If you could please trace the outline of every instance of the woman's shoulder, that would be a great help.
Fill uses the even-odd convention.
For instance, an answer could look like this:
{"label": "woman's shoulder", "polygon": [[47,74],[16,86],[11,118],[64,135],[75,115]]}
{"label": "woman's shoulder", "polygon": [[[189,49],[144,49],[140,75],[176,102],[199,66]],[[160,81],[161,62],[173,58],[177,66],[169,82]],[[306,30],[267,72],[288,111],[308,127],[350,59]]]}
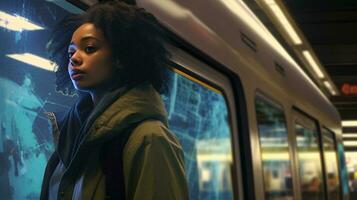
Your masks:
{"label": "woman's shoulder", "polygon": [[164,123],[158,120],[152,119],[148,120],[146,120],[141,123],[136,127],[132,131],[127,143],[126,146],[127,149],[134,149],[139,148],[144,145],[154,145],[171,146],[176,148],[183,149],[182,148],[176,136],[166,127]]}

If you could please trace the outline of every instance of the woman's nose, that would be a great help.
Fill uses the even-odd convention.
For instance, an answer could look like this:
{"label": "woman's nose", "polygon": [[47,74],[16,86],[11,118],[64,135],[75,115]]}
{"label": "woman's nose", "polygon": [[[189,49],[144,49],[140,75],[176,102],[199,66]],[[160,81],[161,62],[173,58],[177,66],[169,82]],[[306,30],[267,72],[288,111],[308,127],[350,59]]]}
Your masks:
{"label": "woman's nose", "polygon": [[81,59],[79,54],[78,51],[74,53],[70,59],[70,64],[73,66],[78,66],[82,64],[82,59]]}

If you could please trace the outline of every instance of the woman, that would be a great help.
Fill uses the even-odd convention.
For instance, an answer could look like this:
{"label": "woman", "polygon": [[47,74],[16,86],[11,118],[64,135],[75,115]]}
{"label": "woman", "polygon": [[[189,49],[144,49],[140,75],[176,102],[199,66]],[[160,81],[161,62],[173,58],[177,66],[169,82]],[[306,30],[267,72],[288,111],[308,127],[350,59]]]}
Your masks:
{"label": "woman", "polygon": [[62,21],[54,32],[53,37],[48,46],[51,57],[58,65],[56,82],[58,91],[68,94],[77,93],[80,98],[72,108],[62,118],[52,113],[48,113],[52,123],[55,138],[56,150],[48,162],[42,186],[41,199],[153,199],[157,200],[182,199],[188,198],[182,149],[177,139],[168,129],[165,109],[159,94],[165,91],[165,66],[168,62],[168,53],[165,48],[161,33],[154,17],[143,10],[136,7],[116,2],[111,2],[96,5],[80,16],[72,16]]}

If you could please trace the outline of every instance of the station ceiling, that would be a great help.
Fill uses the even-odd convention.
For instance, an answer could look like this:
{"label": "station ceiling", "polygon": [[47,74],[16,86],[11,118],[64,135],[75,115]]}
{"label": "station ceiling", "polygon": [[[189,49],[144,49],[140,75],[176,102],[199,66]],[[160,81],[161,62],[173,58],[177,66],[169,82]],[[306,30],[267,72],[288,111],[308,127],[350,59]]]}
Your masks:
{"label": "station ceiling", "polygon": [[285,3],[295,21],[304,34],[324,67],[339,90],[340,95],[332,96],[331,100],[338,109],[343,120],[352,120],[357,119],[357,0],[284,0]]}

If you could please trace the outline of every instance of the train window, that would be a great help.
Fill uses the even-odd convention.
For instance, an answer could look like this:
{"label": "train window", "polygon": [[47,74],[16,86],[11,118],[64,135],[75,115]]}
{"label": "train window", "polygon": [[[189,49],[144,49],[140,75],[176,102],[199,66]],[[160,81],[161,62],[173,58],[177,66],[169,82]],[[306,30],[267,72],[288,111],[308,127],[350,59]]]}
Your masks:
{"label": "train window", "polygon": [[319,137],[316,124],[314,121],[304,117],[303,121],[297,121],[295,125],[295,132],[296,138],[297,152],[299,164],[299,168],[300,184],[302,199],[307,200],[311,200],[324,199],[323,179],[322,172],[321,157],[319,143]]}
{"label": "train window", "polygon": [[232,164],[232,156],[231,137],[229,121],[228,110],[225,99],[220,91],[179,71],[175,70],[175,72],[170,72],[172,77],[172,83],[170,95],[164,99],[168,113],[170,127],[179,139],[183,147],[185,157],[186,171],[189,187],[189,191],[190,199],[203,199],[208,200],[229,199],[233,199],[232,182],[231,170]]}
{"label": "train window", "polygon": [[338,169],[337,156],[336,147],[336,143],[334,137],[334,133],[330,131],[325,128],[323,128],[322,135],[323,143],[323,147],[325,163],[325,170],[327,182],[327,187],[329,200],[339,200],[340,198],[340,186]]}
{"label": "train window", "polygon": [[[42,113],[46,111],[60,111],[72,104],[74,97],[64,96],[55,92],[54,83],[55,77],[52,66],[45,60],[40,58],[46,58],[45,46],[50,35],[52,26],[65,15],[69,13],[70,5],[64,1],[42,1],[0,0],[0,37],[1,41],[0,50],[0,144],[0,199],[39,199],[39,195],[45,166],[50,155],[53,151],[53,145],[48,122]],[[67,10],[59,6],[60,2],[64,2]]]}
{"label": "train window", "polygon": [[265,98],[258,96],[255,101],[257,119],[262,159],[265,193],[265,199],[293,199],[293,190],[291,169],[288,139],[288,135],[284,113],[281,107],[268,101]]}

